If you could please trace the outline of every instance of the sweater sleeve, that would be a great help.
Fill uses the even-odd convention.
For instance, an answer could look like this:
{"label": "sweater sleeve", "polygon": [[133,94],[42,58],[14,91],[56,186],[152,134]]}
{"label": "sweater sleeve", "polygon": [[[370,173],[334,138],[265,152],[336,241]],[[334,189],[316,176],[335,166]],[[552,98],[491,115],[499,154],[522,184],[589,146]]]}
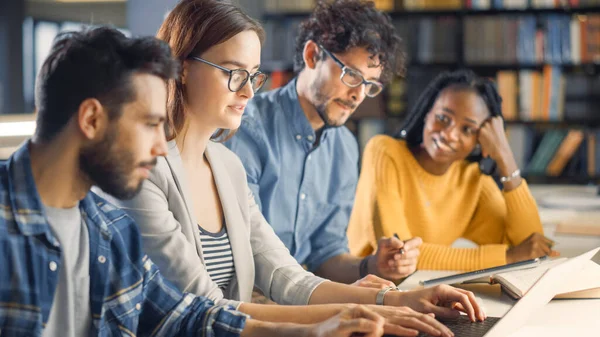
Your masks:
{"label": "sweater sleeve", "polygon": [[376,250],[378,239],[384,236],[391,237],[395,232],[402,238],[408,238],[412,237],[404,212],[404,204],[401,198],[397,164],[386,152],[385,144],[382,138],[374,137],[366,146],[363,156],[363,164],[359,181],[353,210],[348,230],[349,247],[352,254],[362,256],[370,255]]}
{"label": "sweater sleeve", "polygon": [[507,192],[503,192],[504,197],[506,204],[506,234],[509,244],[514,245],[518,245],[535,232],[543,234],[543,228],[537,204],[529,189],[527,182],[523,178],[521,183],[517,188]]}
{"label": "sweater sleeve", "polygon": [[529,190],[528,186],[525,180],[514,190],[506,192],[501,192],[491,177],[486,176],[482,178],[482,187],[479,201],[473,217],[463,237],[478,243],[479,247],[470,252],[471,256],[462,260],[455,257],[447,260],[454,262],[449,265],[452,269],[459,269],[472,270],[491,267],[506,264],[506,250],[509,244],[517,244],[521,242],[534,232],[543,233],[541,222],[535,201]]}
{"label": "sweater sleeve", "polygon": [[479,245],[477,248],[458,248],[441,245],[425,244],[421,247],[421,253],[418,263],[418,269],[449,270],[464,270],[468,271],[492,267],[506,264],[506,251],[508,247],[505,243],[506,204],[501,192],[492,178],[488,176],[483,176],[481,181],[482,187],[475,211],[468,226],[462,236],[467,239],[472,241]]}

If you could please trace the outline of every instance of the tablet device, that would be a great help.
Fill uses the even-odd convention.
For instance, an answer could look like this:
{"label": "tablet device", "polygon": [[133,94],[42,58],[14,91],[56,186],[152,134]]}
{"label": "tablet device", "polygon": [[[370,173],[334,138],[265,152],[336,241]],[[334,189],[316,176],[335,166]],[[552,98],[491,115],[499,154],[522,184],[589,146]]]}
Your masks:
{"label": "tablet device", "polygon": [[504,265],[475,271],[457,274],[423,281],[419,281],[419,284],[427,288],[433,286],[441,284],[457,284],[474,279],[492,275],[521,269],[532,268],[537,266],[548,258],[548,256],[541,257]]}

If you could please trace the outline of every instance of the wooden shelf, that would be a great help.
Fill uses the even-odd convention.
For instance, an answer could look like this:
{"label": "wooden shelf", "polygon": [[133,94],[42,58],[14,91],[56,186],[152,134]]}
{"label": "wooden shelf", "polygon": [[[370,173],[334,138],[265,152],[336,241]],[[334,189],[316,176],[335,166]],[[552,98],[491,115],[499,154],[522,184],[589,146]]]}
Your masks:
{"label": "wooden shelf", "polygon": [[581,129],[600,128],[600,120],[592,121],[530,121],[510,120],[506,120],[505,123],[507,125],[520,125],[536,127],[547,128],[558,128]]}
{"label": "wooden shelf", "polygon": [[577,14],[600,13],[600,6],[592,6],[590,7],[580,7],[546,8],[536,8],[514,9],[500,9],[478,10],[466,9],[461,12],[466,15],[504,15],[527,14]]}
{"label": "wooden shelf", "polygon": [[[519,125],[535,127],[546,128],[557,128],[580,129],[585,129],[600,128],[600,120],[587,122],[583,121],[528,121],[510,120],[506,120],[504,124],[508,126],[513,125]],[[370,120],[374,119],[389,120],[401,121],[405,119],[406,115],[392,115],[386,114],[384,118],[378,117],[370,117],[366,116],[362,117],[355,117],[351,116],[350,119],[355,122],[359,122],[363,120]]]}
{"label": "wooden shelf", "polygon": [[544,175],[534,174],[524,174],[523,177],[527,180],[528,184],[564,184],[587,185],[597,185],[600,181],[600,176],[596,176],[592,177],[584,175],[580,176],[559,176],[557,177]]}
{"label": "wooden shelf", "polygon": [[[594,7],[558,8],[537,8],[515,9],[490,9],[486,10],[460,9],[421,10],[407,11],[400,10],[387,12],[393,18],[400,18],[426,16],[436,17],[439,16],[480,16],[503,15],[533,15],[556,14],[583,14],[600,13],[600,6],[592,6]],[[290,18],[303,18],[308,17],[310,13],[299,11],[297,12],[271,12],[263,15],[263,20],[282,20]]]}
{"label": "wooden shelf", "polygon": [[[477,71],[520,70],[524,70],[528,69],[533,70],[542,70],[542,69],[546,63],[538,64],[518,64],[496,63],[481,63],[461,64],[458,62],[422,62],[414,60],[409,60],[406,66],[407,68],[414,67],[429,67],[452,68],[468,68]],[[291,61],[275,60],[265,60],[261,65],[261,70],[268,72],[275,71],[293,71],[293,64]],[[584,63],[582,64],[557,64],[555,65],[567,70],[582,70],[596,72],[600,72],[600,63]]]}
{"label": "wooden shelf", "polygon": [[461,65],[457,62],[429,62],[409,61],[406,67],[427,67],[434,66],[454,68],[464,67],[475,70],[486,71],[511,70],[542,70],[545,65],[554,65],[562,68],[566,70],[582,70],[596,72],[600,71],[600,63],[592,63],[572,64],[568,63],[558,64],[543,63],[537,64],[502,63],[469,63]]}

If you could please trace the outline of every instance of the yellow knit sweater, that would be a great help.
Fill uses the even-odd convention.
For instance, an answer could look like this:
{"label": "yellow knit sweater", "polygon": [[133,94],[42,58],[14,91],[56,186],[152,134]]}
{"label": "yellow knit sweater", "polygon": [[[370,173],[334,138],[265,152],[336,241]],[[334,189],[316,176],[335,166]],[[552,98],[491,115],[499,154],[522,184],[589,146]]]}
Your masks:
{"label": "yellow knit sweater", "polygon": [[[491,177],[481,174],[477,164],[465,161],[455,162],[444,175],[438,176],[428,173],[419,165],[405,142],[386,136],[375,136],[366,146],[363,157],[362,169],[357,189],[355,203],[348,230],[348,236],[351,253],[362,256],[370,254],[376,249],[377,241],[382,236],[391,237],[396,232],[402,240],[418,236],[423,239],[417,269],[450,270],[473,270],[505,264],[508,244],[517,245],[534,232],[544,233],[536,204],[524,179],[514,191],[502,192]],[[450,245],[461,236],[478,244],[478,248],[454,248]]]}

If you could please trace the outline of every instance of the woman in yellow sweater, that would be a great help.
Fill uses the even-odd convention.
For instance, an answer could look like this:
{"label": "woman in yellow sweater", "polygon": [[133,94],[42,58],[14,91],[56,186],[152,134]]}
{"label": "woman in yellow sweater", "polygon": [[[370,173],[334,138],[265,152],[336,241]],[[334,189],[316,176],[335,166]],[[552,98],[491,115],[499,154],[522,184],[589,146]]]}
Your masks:
{"label": "woman in yellow sweater", "polygon": [[[348,230],[350,249],[352,253],[370,258],[379,237],[397,235],[404,240],[414,237],[421,237],[424,243],[420,248],[417,269],[457,270],[472,270],[500,265],[545,255],[557,255],[551,248],[553,242],[544,237],[537,206],[525,180],[521,176],[505,135],[501,110],[501,100],[492,82],[477,77],[470,70],[440,74],[420,96],[398,139],[387,136],[376,136],[366,145],[354,207]],[[479,159],[490,157],[496,164],[503,186],[501,190],[491,176],[482,173],[478,164]],[[478,248],[455,248],[450,245],[458,238],[466,238],[478,244]],[[481,152],[477,160],[467,160],[476,150]]]}

